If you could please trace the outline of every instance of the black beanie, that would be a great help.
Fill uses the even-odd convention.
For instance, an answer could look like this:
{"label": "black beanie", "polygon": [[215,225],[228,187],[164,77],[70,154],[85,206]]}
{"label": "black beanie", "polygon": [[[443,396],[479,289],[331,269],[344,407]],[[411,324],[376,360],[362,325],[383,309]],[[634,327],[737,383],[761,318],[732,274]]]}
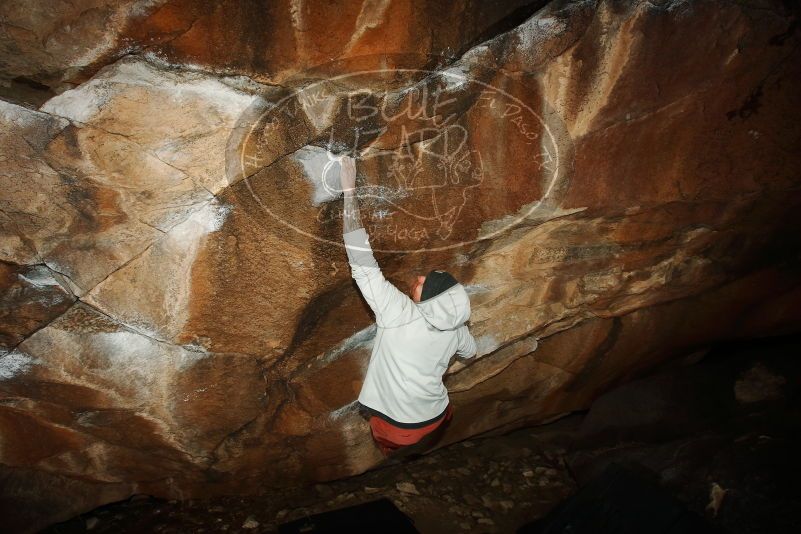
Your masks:
{"label": "black beanie", "polygon": [[452,275],[445,271],[437,270],[432,270],[426,277],[423,287],[421,297],[421,302],[438,295],[458,283],[456,279]]}

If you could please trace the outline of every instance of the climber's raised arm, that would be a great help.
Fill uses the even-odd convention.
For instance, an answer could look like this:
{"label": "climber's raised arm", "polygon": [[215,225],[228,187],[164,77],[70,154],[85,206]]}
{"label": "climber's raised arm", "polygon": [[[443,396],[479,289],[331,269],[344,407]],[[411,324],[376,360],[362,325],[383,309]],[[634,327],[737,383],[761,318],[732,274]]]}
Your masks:
{"label": "climber's raised arm", "polygon": [[343,229],[343,235],[363,227],[360,216],[358,202],[355,189],[356,170],[355,169],[355,160],[345,155],[340,161],[341,171],[340,176],[341,188],[344,194]]}
{"label": "climber's raised arm", "polygon": [[353,278],[356,282],[362,294],[375,315],[377,325],[381,327],[398,326],[411,320],[413,316],[412,311],[414,304],[410,297],[402,292],[385,279],[373,255],[369,242],[369,237],[361,222],[356,191],[356,179],[355,160],[345,155],[341,160],[341,172],[340,176],[341,188],[344,194],[343,231],[343,238]]}

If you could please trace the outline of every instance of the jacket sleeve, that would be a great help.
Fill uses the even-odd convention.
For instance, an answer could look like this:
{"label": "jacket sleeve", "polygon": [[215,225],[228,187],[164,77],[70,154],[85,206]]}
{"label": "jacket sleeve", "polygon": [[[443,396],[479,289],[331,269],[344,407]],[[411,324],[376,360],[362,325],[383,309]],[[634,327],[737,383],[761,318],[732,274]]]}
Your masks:
{"label": "jacket sleeve", "polygon": [[475,356],[477,352],[477,346],[475,340],[469,331],[467,325],[463,325],[457,329],[458,346],[456,354],[460,357],[465,358],[471,358]]}
{"label": "jacket sleeve", "polygon": [[381,327],[398,326],[413,319],[412,308],[414,304],[411,298],[385,279],[373,255],[369,242],[369,236],[364,228],[357,229],[343,234],[344,241],[352,275],[366,301],[375,314],[377,325]]}

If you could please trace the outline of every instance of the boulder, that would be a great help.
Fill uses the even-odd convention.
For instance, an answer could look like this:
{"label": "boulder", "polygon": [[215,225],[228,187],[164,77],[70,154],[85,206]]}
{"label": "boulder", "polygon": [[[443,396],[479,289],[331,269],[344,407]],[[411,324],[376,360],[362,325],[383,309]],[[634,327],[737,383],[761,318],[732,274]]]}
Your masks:
{"label": "boulder", "polygon": [[[385,276],[402,289],[412,275],[444,267],[467,287],[473,305],[470,326],[480,348],[476,359],[454,363],[445,378],[456,413],[440,447],[484,432],[502,432],[583,409],[609,388],[720,341],[793,332],[800,328],[801,154],[797,9],[776,0],[745,4],[716,1],[506,3],[502,6],[428,2],[412,10],[404,1],[325,6],[305,3],[188,2],[61,3],[23,11],[15,1],[1,7],[0,71],[7,80],[23,77],[49,87],[39,103],[11,86],[0,103],[0,299],[0,498],[4,513],[16,530],[31,530],[138,492],[178,500],[347,477],[375,467],[383,460],[355,406],[376,332],[374,319],[352,280],[344,251],[336,157],[357,150],[362,217]],[[37,513],[14,514],[23,502]]]}

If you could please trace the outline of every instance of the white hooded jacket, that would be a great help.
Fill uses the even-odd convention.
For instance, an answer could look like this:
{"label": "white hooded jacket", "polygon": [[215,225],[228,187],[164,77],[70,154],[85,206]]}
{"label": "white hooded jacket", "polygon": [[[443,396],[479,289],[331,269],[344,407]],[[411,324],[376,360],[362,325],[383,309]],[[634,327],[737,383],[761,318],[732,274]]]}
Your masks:
{"label": "white hooded jacket", "polygon": [[372,253],[368,235],[363,227],[343,234],[353,277],[376,317],[377,331],[368,368],[358,400],[363,405],[383,415],[392,422],[403,424],[413,424],[431,421],[442,415],[449,403],[447,390],[441,380],[453,354],[467,359],[476,355],[476,343],[464,322],[470,318],[470,300],[464,288],[460,283],[427,300],[417,303],[385,279]]}

